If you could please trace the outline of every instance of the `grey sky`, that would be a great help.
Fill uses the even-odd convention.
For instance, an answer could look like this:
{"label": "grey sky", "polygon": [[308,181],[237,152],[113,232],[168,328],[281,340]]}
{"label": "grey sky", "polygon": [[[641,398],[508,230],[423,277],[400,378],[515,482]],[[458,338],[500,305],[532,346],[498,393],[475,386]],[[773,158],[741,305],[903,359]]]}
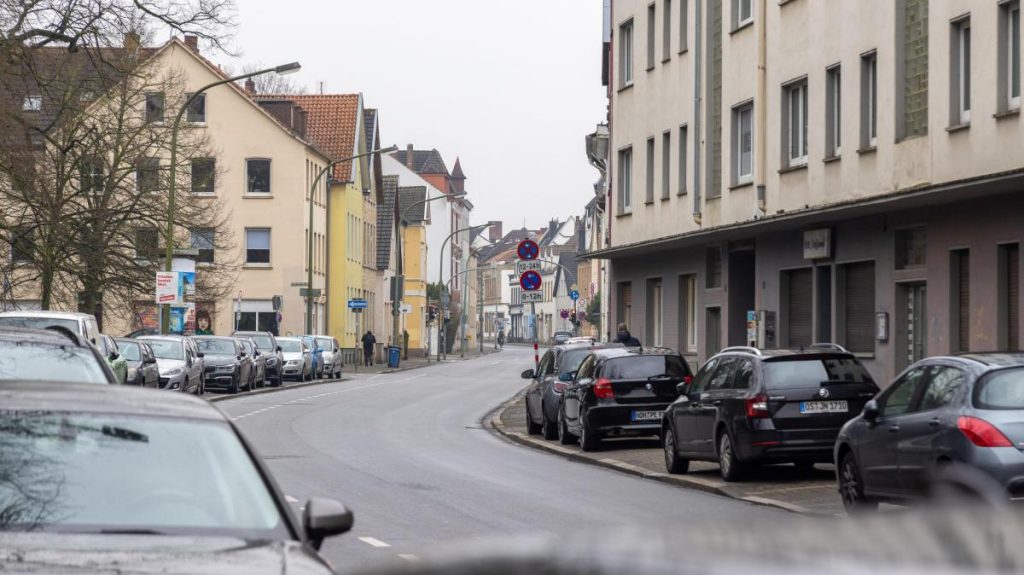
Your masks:
{"label": "grey sky", "polygon": [[484,0],[237,0],[239,11],[238,47],[244,52],[243,62],[279,63],[300,60],[304,69],[292,78],[316,93],[322,80],[325,93],[363,92],[367,106],[380,109],[383,143],[439,149],[450,170],[459,155],[475,209],[473,221],[503,220],[507,229],[521,226],[540,227],[553,217],[577,216],[592,196],[597,173],[586,161],[583,136],[607,115],[603,88],[600,84],[602,9],[599,0],[531,0],[515,2]]}

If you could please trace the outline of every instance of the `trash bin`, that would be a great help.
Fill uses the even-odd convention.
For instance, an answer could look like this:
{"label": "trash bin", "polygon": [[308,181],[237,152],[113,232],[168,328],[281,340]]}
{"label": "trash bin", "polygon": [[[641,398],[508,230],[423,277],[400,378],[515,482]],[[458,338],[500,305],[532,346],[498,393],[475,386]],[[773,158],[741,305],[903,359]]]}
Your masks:
{"label": "trash bin", "polygon": [[401,348],[393,346],[388,346],[388,368],[398,368],[400,363]]}

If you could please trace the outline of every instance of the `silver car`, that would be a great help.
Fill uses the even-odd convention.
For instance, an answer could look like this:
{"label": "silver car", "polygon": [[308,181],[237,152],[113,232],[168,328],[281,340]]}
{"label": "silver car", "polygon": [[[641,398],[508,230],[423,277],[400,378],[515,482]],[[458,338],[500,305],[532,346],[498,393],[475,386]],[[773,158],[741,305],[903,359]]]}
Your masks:
{"label": "silver car", "polygon": [[324,364],[323,372],[324,376],[333,379],[337,379],[341,378],[343,365],[340,346],[336,338],[327,336],[317,336],[316,338],[322,350],[322,356]]}
{"label": "silver car", "polygon": [[879,501],[916,499],[929,496],[937,485],[948,483],[947,474],[973,474],[994,491],[1013,499],[1024,499],[1024,353],[979,353],[957,356],[928,358],[913,365],[901,374],[890,387],[866,404],[861,415],[848,422],[839,433],[834,452],[840,492],[847,510],[874,509]]}
{"label": "silver car", "polygon": [[278,337],[277,342],[283,354],[284,365],[283,374],[283,379],[296,379],[302,381],[307,381],[313,379],[313,365],[312,352],[306,343],[299,337]]}
{"label": "silver car", "polygon": [[96,318],[90,314],[71,312],[47,311],[10,311],[0,313],[0,327],[14,327],[19,328],[42,329],[53,327],[64,327],[94,345],[98,345],[100,332]]}
{"label": "silver car", "polygon": [[201,352],[194,351],[195,348],[190,339],[182,336],[146,336],[139,338],[149,344],[155,354],[160,375],[160,388],[172,391],[177,391],[199,395],[203,393],[204,369]]}

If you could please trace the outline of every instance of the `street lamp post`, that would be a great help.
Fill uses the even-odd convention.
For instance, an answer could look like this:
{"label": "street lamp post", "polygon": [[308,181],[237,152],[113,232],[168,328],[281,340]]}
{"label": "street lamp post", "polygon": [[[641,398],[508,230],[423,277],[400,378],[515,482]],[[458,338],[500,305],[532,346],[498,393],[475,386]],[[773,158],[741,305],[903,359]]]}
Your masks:
{"label": "street lamp post", "polygon": [[[443,278],[444,251],[445,247],[452,237],[460,233],[477,229],[481,229],[491,227],[491,223],[476,225],[456,230],[447,236],[442,245],[439,256],[439,280]],[[440,362],[443,348],[447,343],[446,339],[441,337],[444,331],[444,318],[447,312],[447,304],[442,297],[441,300],[442,307],[440,317],[438,321],[439,325],[439,343],[437,361]],[[438,296],[443,296],[443,290]],[[456,275],[452,275],[453,280]]]}
{"label": "street lamp post", "polygon": [[[172,127],[170,158],[169,191],[167,222],[165,233],[165,272],[171,272],[174,247],[174,236],[176,200],[177,145],[180,126],[183,118],[189,107],[198,97],[214,87],[274,72],[280,75],[294,73],[301,69],[301,65],[297,61],[288,64],[231,77],[211,83],[201,88],[191,95],[181,107],[178,112]],[[170,304],[165,304],[162,309],[161,318],[161,334],[169,334],[170,314]]]}
{"label": "street lamp post", "polygon": [[314,198],[315,191],[322,177],[332,170],[336,165],[379,153],[390,153],[398,150],[397,145],[386,148],[380,149],[333,161],[319,171],[310,188],[309,195],[309,217],[307,237],[307,276],[306,297],[307,303],[305,328],[306,334],[314,335],[313,320],[313,255],[314,249],[313,234],[315,209]]}

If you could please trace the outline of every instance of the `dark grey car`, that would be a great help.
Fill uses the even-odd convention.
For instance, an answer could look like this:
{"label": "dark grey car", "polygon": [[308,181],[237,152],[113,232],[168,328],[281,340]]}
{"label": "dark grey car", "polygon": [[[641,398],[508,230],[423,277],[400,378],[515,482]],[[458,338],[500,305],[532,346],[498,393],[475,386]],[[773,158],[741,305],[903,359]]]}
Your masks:
{"label": "dark grey car", "polygon": [[200,351],[204,355],[206,362],[205,374],[207,387],[223,389],[232,394],[238,393],[240,389],[251,390],[253,371],[253,365],[250,361],[246,352],[238,339],[234,337],[202,336],[196,336],[194,339]]}
{"label": "dark grey car", "polygon": [[986,353],[925,359],[911,366],[887,389],[865,405],[862,415],[852,420],[842,429],[835,446],[839,488],[847,510],[872,509],[879,501],[923,498],[930,493],[932,483],[951,468],[963,468],[981,472],[1011,498],[1024,498],[1024,353]]}
{"label": "dark grey car", "polygon": [[158,388],[160,384],[159,379],[160,375],[155,355],[151,347],[142,340],[128,338],[114,338],[117,344],[121,354],[128,361],[128,373],[126,384],[143,387]]}
{"label": "dark grey car", "polygon": [[248,358],[251,362],[253,371],[252,380],[254,388],[263,388],[266,384],[266,373],[267,355],[262,353],[257,347],[251,338],[241,337],[237,338],[245,350]]}
{"label": "dark grey car", "polygon": [[583,360],[593,351],[615,347],[622,347],[621,344],[606,344],[580,343],[554,346],[544,354],[536,370],[527,370],[522,373],[523,378],[532,380],[526,395],[527,427],[530,434],[543,434],[545,439],[553,440],[557,438],[557,420],[562,392],[572,381]]}

